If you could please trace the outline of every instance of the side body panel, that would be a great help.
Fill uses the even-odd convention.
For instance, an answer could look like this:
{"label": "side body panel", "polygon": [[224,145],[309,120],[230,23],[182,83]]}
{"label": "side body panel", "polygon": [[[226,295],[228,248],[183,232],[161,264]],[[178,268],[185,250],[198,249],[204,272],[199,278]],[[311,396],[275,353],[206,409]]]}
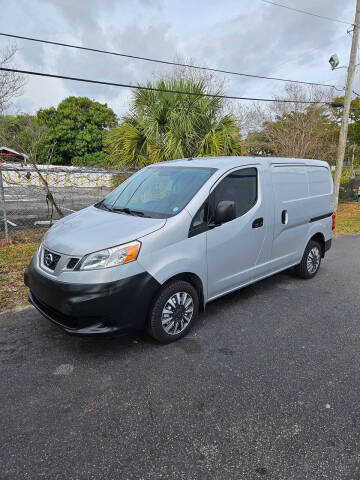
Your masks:
{"label": "side body panel", "polygon": [[[331,175],[327,166],[305,165],[272,165],[272,172],[274,199],[274,235],[271,259],[273,271],[299,263],[309,239],[316,233],[323,233],[325,241],[331,238],[331,216],[333,207],[332,200],[333,191]],[[319,220],[315,219],[328,214],[328,217]]]}

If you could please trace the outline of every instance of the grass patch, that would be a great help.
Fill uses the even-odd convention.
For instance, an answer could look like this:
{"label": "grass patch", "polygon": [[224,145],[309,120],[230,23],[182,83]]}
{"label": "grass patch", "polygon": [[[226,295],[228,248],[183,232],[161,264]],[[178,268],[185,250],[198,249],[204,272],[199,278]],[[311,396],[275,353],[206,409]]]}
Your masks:
{"label": "grass patch", "polygon": [[[41,228],[37,229],[33,229],[21,231],[13,231],[15,230],[10,231],[10,245],[13,245],[21,243],[31,243],[40,242],[42,238],[48,229],[49,228]],[[0,239],[0,249],[7,247],[4,237],[4,232],[1,232],[2,236]]]}
{"label": "grass patch", "polygon": [[25,268],[29,265],[30,261],[47,229],[43,228],[40,229],[34,229],[18,232],[12,230],[10,244],[6,246],[5,239],[0,240],[0,313],[13,308],[27,304],[28,289],[24,286],[23,277]]}
{"label": "grass patch", "polygon": [[339,204],[338,211],[336,217],[336,223],[335,236],[339,236],[347,234],[351,234],[360,233],[360,202],[347,203]]}
{"label": "grass patch", "polygon": [[350,234],[360,233],[360,218],[355,218],[351,219],[345,218],[336,218],[336,223],[335,236],[339,236],[343,235]]}
{"label": "grass patch", "polygon": [[28,291],[24,284],[23,279],[24,270],[28,265],[39,243],[37,242],[33,242],[29,243],[20,243],[11,245],[0,249],[0,312],[1,312],[26,304]]}

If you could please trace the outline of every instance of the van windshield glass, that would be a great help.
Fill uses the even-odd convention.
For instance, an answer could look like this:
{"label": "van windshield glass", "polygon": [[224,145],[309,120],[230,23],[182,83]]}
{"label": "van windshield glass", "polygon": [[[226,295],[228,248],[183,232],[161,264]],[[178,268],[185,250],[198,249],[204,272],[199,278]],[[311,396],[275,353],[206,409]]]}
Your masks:
{"label": "van windshield glass", "polygon": [[116,211],[123,213],[137,215],[161,218],[173,216],[180,212],[192,198],[195,194],[217,169],[211,168],[185,167],[152,167],[139,171],[124,182],[106,197],[102,203],[97,205],[109,210]]}

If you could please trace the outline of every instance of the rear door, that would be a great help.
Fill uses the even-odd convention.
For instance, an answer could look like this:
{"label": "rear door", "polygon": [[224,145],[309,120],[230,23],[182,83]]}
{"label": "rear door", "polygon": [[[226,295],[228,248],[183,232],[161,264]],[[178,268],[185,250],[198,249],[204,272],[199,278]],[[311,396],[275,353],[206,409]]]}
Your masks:
{"label": "rear door", "polygon": [[211,192],[209,198],[209,212],[210,220],[214,213],[216,205],[223,200],[231,200],[235,202],[236,208],[236,219],[211,229],[207,231],[208,295],[208,299],[214,298],[223,294],[251,281],[254,277],[254,268],[260,258],[268,260],[272,248],[267,248],[268,254],[264,257],[261,253],[264,248],[269,247],[266,242],[266,234],[269,221],[264,203],[262,199],[263,192],[262,183],[263,166],[258,165],[254,167],[239,168],[230,172],[218,182]]}

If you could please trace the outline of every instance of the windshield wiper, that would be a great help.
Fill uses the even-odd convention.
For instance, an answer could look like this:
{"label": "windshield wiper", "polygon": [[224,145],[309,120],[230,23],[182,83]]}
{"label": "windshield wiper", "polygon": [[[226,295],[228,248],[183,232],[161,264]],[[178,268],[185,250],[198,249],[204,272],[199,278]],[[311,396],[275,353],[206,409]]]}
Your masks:
{"label": "windshield wiper", "polygon": [[111,212],[118,212],[125,213],[130,215],[139,216],[146,216],[144,212],[137,210],[133,210],[126,207],[120,208],[113,208],[109,207],[105,204],[104,200],[103,200],[93,205],[98,208],[104,209]]}
{"label": "windshield wiper", "polygon": [[102,201],[99,202],[94,205],[95,207],[99,208],[104,209],[111,212],[113,211],[112,208],[108,207],[105,203],[103,199]]}
{"label": "windshield wiper", "polygon": [[120,212],[125,213],[130,215],[145,216],[144,212],[130,209],[126,207],[122,208],[113,208],[112,211],[116,212]]}

